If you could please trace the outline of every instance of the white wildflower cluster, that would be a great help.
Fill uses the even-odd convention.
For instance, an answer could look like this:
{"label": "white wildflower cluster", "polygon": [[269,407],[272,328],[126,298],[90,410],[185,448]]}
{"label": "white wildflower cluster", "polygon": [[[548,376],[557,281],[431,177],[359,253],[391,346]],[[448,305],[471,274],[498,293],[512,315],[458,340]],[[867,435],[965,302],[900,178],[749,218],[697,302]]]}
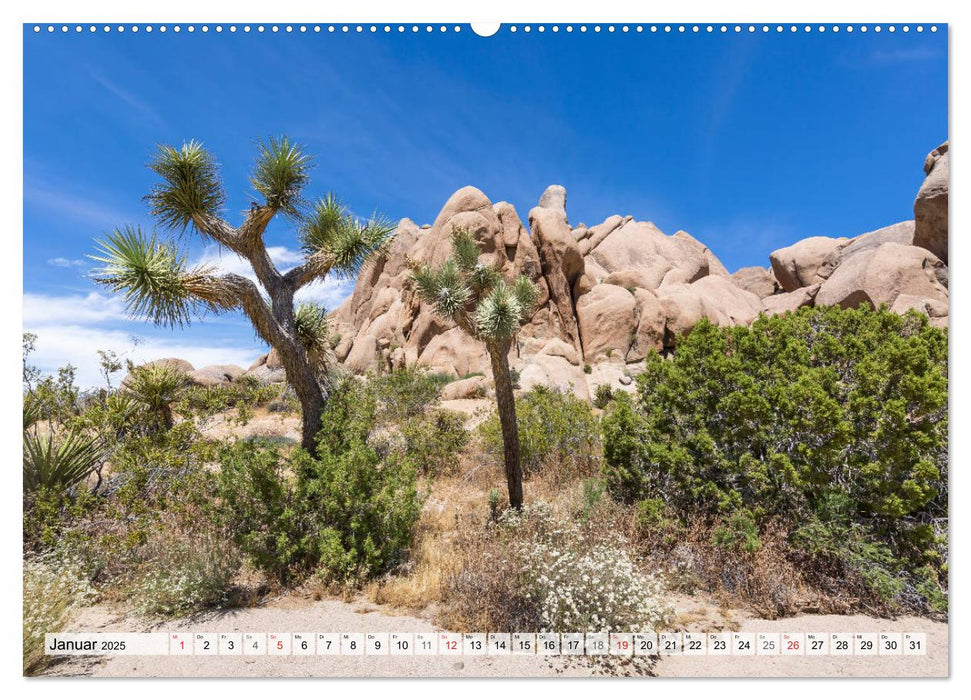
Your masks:
{"label": "white wildflower cluster", "polygon": [[133,600],[133,608],[138,614],[149,615],[174,616],[222,601],[225,596],[225,582],[222,577],[203,568],[191,566],[177,566],[170,569],[156,568],[150,571],[140,579]]}
{"label": "white wildflower cluster", "polygon": [[515,551],[523,580],[523,589],[527,597],[537,606],[542,627],[546,631],[623,632],[642,631],[657,628],[670,612],[662,602],[660,583],[652,577],[641,572],[625,550],[623,540],[618,537],[591,537],[582,533],[579,525],[565,527],[553,521],[549,509],[539,506],[521,516],[513,516],[506,522],[507,526],[521,525],[523,519],[533,519],[535,528],[527,541],[518,544]]}
{"label": "white wildflower cluster", "polygon": [[28,672],[43,660],[44,634],[62,631],[76,609],[93,601],[98,594],[84,573],[84,567],[79,560],[54,554],[34,556],[23,563],[23,639],[24,671]]}

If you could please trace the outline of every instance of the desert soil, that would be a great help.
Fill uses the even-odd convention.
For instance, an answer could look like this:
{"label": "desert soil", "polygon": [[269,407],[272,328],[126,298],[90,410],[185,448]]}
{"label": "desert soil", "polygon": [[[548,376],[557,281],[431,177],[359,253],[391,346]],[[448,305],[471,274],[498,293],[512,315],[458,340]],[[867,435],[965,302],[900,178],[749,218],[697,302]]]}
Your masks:
{"label": "desert soil", "polygon": [[[398,656],[226,657],[67,657],[52,664],[44,675],[118,677],[547,677],[620,675],[676,677],[943,677],[948,675],[948,633],[947,624],[910,616],[891,620],[860,615],[807,615],[777,620],[760,619],[744,611],[724,608],[698,597],[681,597],[672,601],[679,612],[679,627],[687,631],[869,632],[892,631],[926,632],[928,652],[926,656],[712,657],[670,656],[633,661],[534,656],[484,657]],[[404,632],[435,631],[435,624],[419,617],[404,616],[366,601],[316,600],[294,595],[273,599],[258,607],[226,610],[190,619],[179,619],[153,625],[101,606],[84,609],[68,631],[111,632],[183,631],[200,632],[272,632],[365,631]]]}

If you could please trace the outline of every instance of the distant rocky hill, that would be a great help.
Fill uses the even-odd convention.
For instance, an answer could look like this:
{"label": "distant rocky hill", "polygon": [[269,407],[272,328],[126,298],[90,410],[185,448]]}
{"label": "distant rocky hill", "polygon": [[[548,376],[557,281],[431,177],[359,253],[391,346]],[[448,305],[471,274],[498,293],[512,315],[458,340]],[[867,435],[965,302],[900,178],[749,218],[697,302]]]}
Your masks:
{"label": "distant rocky hill", "polygon": [[926,177],[914,203],[915,219],[850,238],[811,237],[769,254],[770,267],[749,267],[730,273],[707,247],[683,230],[667,236],[652,223],[617,214],[594,226],[568,223],[566,189],[551,185],[527,216],[528,229],[509,202],[493,203],[475,187],[463,187],[448,199],[432,226],[420,227],[407,218],[401,221],[389,252],[359,276],[354,292],[331,316],[340,339],[335,348],[338,359],[355,372],[415,365],[453,374],[490,373],[485,348],[419,300],[409,281],[408,258],[437,265],[449,257],[451,232],[459,227],[471,231],[480,243],[482,263],[499,265],[507,278],[526,273],[540,289],[540,297],[530,322],[522,328],[510,359],[523,388],[539,383],[569,387],[585,398],[597,384],[621,382],[629,364],[640,362],[650,350],[671,351],[680,336],[704,317],[720,325],[749,324],[762,312],[776,314],[815,304],[850,307],[885,304],[898,313],[914,307],[927,314],[935,325],[948,325],[947,235],[948,143],[930,152],[924,166]]}
{"label": "distant rocky hill", "polygon": [[[499,265],[507,279],[525,273],[541,292],[530,322],[522,328],[509,358],[523,390],[539,383],[561,387],[587,399],[600,383],[624,388],[648,351],[673,351],[679,337],[704,317],[720,325],[749,324],[761,313],[777,314],[812,305],[873,306],[884,304],[899,314],[913,308],[927,314],[936,326],[948,325],[948,198],[949,158],[947,141],[928,155],[923,168],[926,176],[914,203],[915,218],[851,238],[810,237],[769,254],[770,267],[746,267],[731,274],[707,247],[683,230],[667,236],[652,223],[614,214],[598,225],[569,225],[566,190],[559,185],[550,186],[527,216],[528,229],[509,202],[493,203],[475,187],[464,187],[450,197],[432,225],[420,227],[407,218],[400,221],[389,251],[361,274],[351,295],[331,316],[337,337],[336,358],[354,372],[416,365],[459,376],[475,373],[491,374],[485,347],[439,316],[413,292],[407,259],[439,265],[450,255],[451,232],[459,227],[471,231],[479,242],[482,263]],[[274,351],[257,359],[249,369],[220,365],[190,371],[190,377],[199,384],[220,384],[246,374],[272,383],[286,380],[284,371]],[[488,381],[480,377],[449,385],[450,398],[488,388]]]}

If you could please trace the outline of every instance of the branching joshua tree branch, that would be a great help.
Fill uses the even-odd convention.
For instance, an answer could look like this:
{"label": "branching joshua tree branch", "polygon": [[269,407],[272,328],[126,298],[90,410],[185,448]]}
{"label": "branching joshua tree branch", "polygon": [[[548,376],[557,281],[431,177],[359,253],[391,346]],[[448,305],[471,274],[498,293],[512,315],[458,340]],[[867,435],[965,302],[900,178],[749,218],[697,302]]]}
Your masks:
{"label": "branching joshua tree branch", "polygon": [[455,230],[452,241],[453,256],[437,268],[410,260],[412,281],[420,298],[433,306],[440,316],[451,319],[467,334],[484,342],[490,357],[496,391],[497,405],[503,437],[505,469],[510,507],[520,509],[523,503],[522,475],[514,393],[508,357],[513,339],[520,326],[528,321],[538,296],[538,290],[526,276],[520,276],[510,285],[503,280],[499,268],[480,263],[478,243],[467,230]]}
{"label": "branching joshua tree branch", "polygon": [[[293,304],[296,291],[331,274],[351,278],[386,249],[395,226],[376,214],[366,221],[359,220],[332,194],[308,204],[301,196],[308,182],[312,159],[288,137],[280,137],[260,142],[250,182],[263,203],[254,202],[237,228],[222,217],[226,196],[215,157],[198,142],[191,141],[178,148],[160,145],[149,167],[160,179],[145,198],[158,225],[175,235],[164,240],[130,225],[115,230],[99,243],[97,254],[90,256],[102,265],[94,274],[95,281],[122,295],[130,313],[161,326],[182,327],[204,312],[240,311],[247,316],[259,336],[276,350],[303,409],[302,446],[315,454],[321,411],[327,398],[320,381],[327,354],[329,331],[325,309],[314,304]],[[249,261],[258,284],[243,276],[219,271],[210,266],[190,266],[174,240],[190,230]],[[304,258],[302,264],[282,274],[272,261],[263,238],[268,225],[280,213],[294,224]]]}

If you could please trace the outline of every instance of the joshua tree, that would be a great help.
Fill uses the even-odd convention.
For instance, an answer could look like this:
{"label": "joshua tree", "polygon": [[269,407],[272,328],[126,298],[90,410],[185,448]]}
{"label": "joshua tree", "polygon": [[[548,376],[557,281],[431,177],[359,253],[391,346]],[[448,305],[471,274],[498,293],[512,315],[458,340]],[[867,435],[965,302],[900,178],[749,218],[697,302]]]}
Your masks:
{"label": "joshua tree", "polygon": [[516,509],[522,508],[523,497],[519,442],[512,380],[508,360],[508,354],[515,334],[521,325],[527,321],[538,296],[538,290],[526,276],[519,276],[512,285],[507,285],[497,268],[484,265],[480,262],[477,241],[465,230],[457,230],[452,234],[453,256],[437,269],[412,262],[412,279],[421,298],[434,306],[438,314],[455,322],[465,333],[484,342],[490,357],[496,392],[497,404],[503,438],[505,468],[510,506]]}
{"label": "joshua tree", "polygon": [[[388,243],[394,225],[377,215],[364,222],[353,216],[332,194],[308,204],[301,195],[310,178],[311,158],[287,137],[260,142],[250,182],[261,202],[253,202],[237,228],[221,217],[226,197],[214,156],[195,140],[178,147],[160,146],[149,167],[161,180],[146,197],[158,225],[178,236],[190,229],[249,261],[259,285],[239,274],[220,274],[213,267],[190,267],[173,240],[159,240],[154,233],[148,237],[138,228],[124,227],[107,236],[94,259],[104,264],[95,274],[96,281],[125,296],[129,311],[161,326],[183,326],[198,312],[240,310],[248,317],[258,335],[278,352],[288,380],[301,403],[303,419],[302,446],[314,454],[326,394],[320,383],[320,362],[328,335],[325,310],[311,305],[294,308],[294,294],[303,287],[330,274],[352,277]],[[282,214],[294,224],[304,257],[300,265],[281,274],[270,258],[262,235],[275,215]]]}

